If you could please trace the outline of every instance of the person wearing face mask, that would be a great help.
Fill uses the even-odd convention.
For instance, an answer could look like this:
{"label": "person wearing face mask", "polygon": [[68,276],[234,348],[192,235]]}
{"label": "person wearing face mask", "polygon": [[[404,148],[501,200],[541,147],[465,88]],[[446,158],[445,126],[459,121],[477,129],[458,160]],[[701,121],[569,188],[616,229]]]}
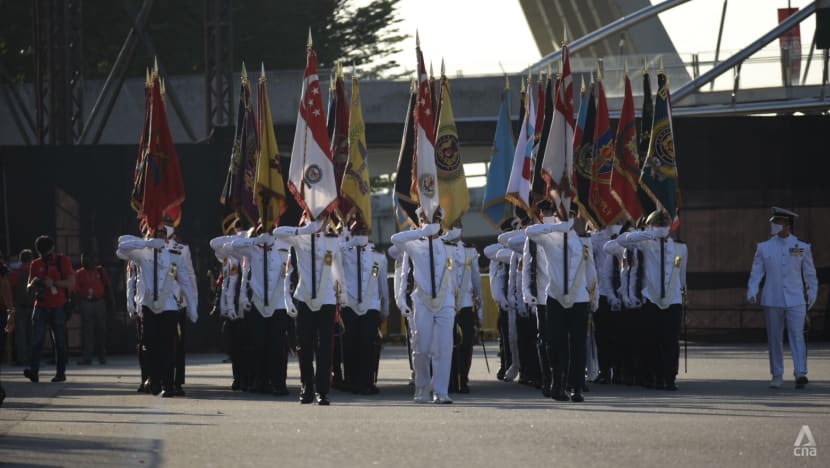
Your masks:
{"label": "person wearing face mask", "polygon": [[456,265],[450,252],[437,237],[441,229],[440,222],[443,209],[438,208],[431,220],[421,207],[417,211],[421,228],[396,233],[391,238],[392,243],[408,254],[412,261],[412,270],[415,286],[411,295],[414,311],[409,313],[414,318],[413,343],[413,362],[416,389],[413,400],[417,403],[449,404],[453,402],[448,395],[452,353],[453,330],[456,302],[455,298],[456,276],[454,269],[461,266]]}
{"label": "person wearing face mask", "polygon": [[61,382],[66,380],[65,371],[67,360],[67,333],[65,308],[69,292],[75,288],[75,275],[69,257],[54,252],[55,242],[48,236],[39,236],[35,242],[35,247],[40,256],[31,263],[27,289],[35,291],[36,296],[32,318],[32,337],[30,366],[24,370],[24,375],[32,382],[39,382],[39,367],[43,343],[47,327],[51,328],[56,352],[56,374],[51,382]]}
{"label": "person wearing face mask", "polygon": [[771,238],[757,245],[748,284],[747,299],[751,304],[758,302],[759,287],[763,278],[764,284],[759,302],[765,311],[771,379],[770,388],[780,388],[783,384],[783,330],[786,324],[794,367],[795,388],[800,389],[808,383],[807,372],[807,354],[803,331],[807,311],[816,303],[818,288],[817,276],[812,257],[810,244],[798,239],[792,233],[796,212],[773,206],[770,221]]}
{"label": "person wearing face mask", "polygon": [[[490,260],[488,270],[491,295],[492,299],[499,307],[497,322],[500,366],[496,374],[497,380],[503,381],[509,368],[513,367],[513,354],[511,350],[514,346],[511,342],[509,320],[509,304],[507,299],[509,274],[509,264],[510,256],[498,255],[505,250],[500,243],[487,245],[483,250],[483,254]],[[509,229],[509,223],[506,228],[503,223],[502,230]]]}
{"label": "person wearing face mask", "polygon": [[666,211],[659,209],[651,213],[646,220],[647,230],[620,234],[615,241],[625,248],[636,248],[641,252],[644,271],[642,293],[645,302],[642,307],[645,318],[653,327],[647,338],[651,361],[650,366],[654,372],[654,388],[674,391],[678,389],[676,383],[679,355],[679,338],[682,316],[682,303],[686,288],[686,267],[688,255],[686,245],[669,237],[672,218]]}
{"label": "person wearing face mask", "polygon": [[617,319],[622,309],[622,303],[619,292],[620,284],[620,264],[617,257],[605,251],[604,245],[619,234],[622,225],[617,224],[591,232],[591,239],[598,275],[599,308],[594,315],[595,334],[599,372],[593,383],[606,384],[611,383],[613,369],[613,374],[617,374],[619,369],[617,362],[618,352],[614,345],[616,332],[619,328]]}
{"label": "person wearing face mask", "polygon": [[149,376],[149,392],[167,398],[183,394],[176,386],[176,352],[179,323],[179,302],[176,297],[180,289],[185,299],[188,318],[194,324],[198,318],[198,299],[196,283],[189,251],[184,245],[168,239],[171,230],[160,224],[154,232],[154,238],[148,239],[127,235],[119,237],[116,255],[120,258],[131,260],[138,266],[140,276],[137,283],[136,301],[141,310],[145,355]]}
{"label": "person wearing face mask", "polygon": [[[543,218],[543,223],[527,227],[526,235],[541,246],[546,257],[548,268],[547,303],[546,307],[551,345],[556,350],[553,362],[551,396],[556,401],[584,402],[583,390],[585,386],[586,354],[586,342],[589,310],[596,310],[598,299],[596,292],[597,275],[590,240],[579,236],[574,229],[576,213],[572,211],[568,220],[562,220],[548,212]],[[572,390],[570,396],[566,392],[567,388]]]}
{"label": "person wearing face mask", "polygon": [[81,317],[82,343],[82,359],[78,361],[78,365],[87,365],[91,364],[94,350],[100,364],[106,364],[106,344],[107,336],[106,318],[107,313],[106,296],[111,294],[111,284],[109,276],[105,269],[100,265],[96,265],[93,256],[88,253],[81,253],[81,260],[82,267],[76,271],[76,292],[80,300],[79,309]]}
{"label": "person wearing face mask", "polygon": [[455,224],[442,238],[448,250],[452,255],[454,264],[458,266],[455,270],[457,284],[456,293],[456,311],[454,328],[460,335],[459,343],[453,349],[451,365],[450,392],[469,393],[469,374],[473,353],[473,344],[475,331],[482,321],[481,292],[481,282],[478,264],[478,254],[475,248],[465,244],[461,239],[462,233],[462,228],[460,218]]}

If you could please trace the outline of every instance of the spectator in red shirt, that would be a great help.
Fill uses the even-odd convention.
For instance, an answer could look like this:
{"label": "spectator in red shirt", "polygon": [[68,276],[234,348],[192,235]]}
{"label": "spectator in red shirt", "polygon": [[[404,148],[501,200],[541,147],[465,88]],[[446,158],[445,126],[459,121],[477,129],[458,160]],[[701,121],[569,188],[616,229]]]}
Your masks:
{"label": "spectator in red shirt", "polygon": [[107,295],[111,293],[111,283],[108,273],[101,265],[97,265],[94,256],[82,252],[81,259],[82,267],[76,273],[76,287],[77,297],[80,298],[79,307],[81,318],[82,340],[82,359],[78,362],[79,366],[91,364],[94,349],[100,364],[106,364],[106,322],[107,310],[106,303]]}
{"label": "spectator in red shirt", "polygon": [[32,318],[33,327],[30,366],[24,370],[24,375],[33,382],[38,382],[41,353],[47,324],[51,329],[54,338],[56,354],[56,374],[51,382],[61,382],[66,380],[65,369],[67,361],[68,342],[65,307],[68,299],[67,292],[75,289],[75,275],[68,257],[54,252],[54,241],[49,237],[44,235],[38,237],[35,242],[36,249],[40,256],[31,263],[28,288],[35,291],[36,296]]}

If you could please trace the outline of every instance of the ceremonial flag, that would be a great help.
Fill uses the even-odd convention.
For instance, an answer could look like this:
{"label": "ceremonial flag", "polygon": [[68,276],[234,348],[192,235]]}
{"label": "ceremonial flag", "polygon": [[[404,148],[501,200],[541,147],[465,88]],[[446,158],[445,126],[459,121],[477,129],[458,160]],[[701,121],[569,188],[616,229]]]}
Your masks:
{"label": "ceremonial flag", "polygon": [[[338,63],[336,74],[335,85],[334,110],[334,119],[333,132],[331,140],[331,149],[336,187],[341,188],[343,177],[349,157],[350,126],[349,125],[349,108],[350,104],[346,96],[346,92],[342,68]],[[341,218],[344,213],[340,212],[342,199],[338,204],[337,211]]]}
{"label": "ceremonial flag", "polygon": [[505,220],[512,217],[511,205],[505,199],[514,150],[514,142],[513,129],[510,117],[510,95],[507,85],[503,91],[498,116],[490,161],[487,174],[487,179],[481,211],[483,216],[494,226],[498,230]]}
{"label": "ceremonial flag", "polygon": [[[542,164],[550,132],[554,106],[553,99],[553,85],[554,81],[553,77],[549,75],[547,79],[546,88],[544,95],[543,121],[541,127],[541,134],[538,143],[535,148],[534,157],[534,170],[532,175],[531,192],[532,202],[534,206],[542,200],[547,197],[546,185],[542,173]],[[539,121],[537,113],[537,122]]]}
{"label": "ceremonial flag", "polygon": [[610,124],[607,102],[601,78],[599,78],[596,84],[597,92],[597,104],[596,123],[594,131],[594,144],[592,168],[592,175],[590,184],[589,203],[598,223],[595,227],[600,228],[616,223],[624,214],[621,206],[612,195],[610,185],[614,159],[614,142]]}
{"label": "ceremonial flag", "polygon": [[138,216],[152,229],[157,229],[161,224],[163,219],[168,216],[173,220],[174,225],[178,225],[181,219],[181,205],[185,199],[184,186],[180,166],[170,130],[163,95],[162,84],[155,68],[152,75],[150,117],[147,148],[145,156],[146,162],[143,199]]}
{"label": "ceremonial flag", "polygon": [[260,220],[265,229],[270,230],[278,223],[280,217],[285,211],[287,207],[285,189],[285,184],[281,170],[279,150],[274,130],[264,66],[263,63],[261,76],[258,85],[258,107],[259,121],[260,151],[255,174],[255,198],[259,211]]}
{"label": "ceremonial flag", "polygon": [[638,188],[639,162],[637,134],[633,95],[629,78],[627,72],[624,77],[624,98],[615,139],[615,156],[611,178],[611,193],[622,207],[629,219],[635,223],[644,213],[637,195]]}
{"label": "ceremonial flag", "polygon": [[679,191],[675,147],[673,139],[669,85],[667,76],[661,70],[658,74],[658,90],[656,96],[654,110],[654,121],[651,132],[651,137],[645,162],[642,168],[640,183],[645,191],[652,199],[658,207],[665,209],[674,221],[679,207]]}
{"label": "ceremonial flag", "polygon": [[570,208],[571,200],[574,194],[573,185],[573,140],[574,130],[572,81],[569,60],[568,48],[565,44],[562,49],[562,72],[558,80],[550,133],[546,144],[542,167],[542,173],[547,183],[548,191],[553,199],[555,207],[562,219],[567,219]]}
{"label": "ceremonial flag", "polygon": [[418,205],[411,193],[413,166],[415,133],[414,118],[414,113],[417,100],[417,92],[416,83],[413,79],[410,91],[410,98],[405,117],[401,146],[396,167],[396,177],[393,196],[393,205],[398,228],[403,228],[408,222],[418,226],[417,217],[415,213]]}
{"label": "ceremonial flag", "polygon": [[339,208],[343,215],[344,220],[354,218],[360,221],[367,230],[371,231],[372,223],[372,218],[366,138],[358,80],[353,77],[352,84],[349,129],[349,157],[343,177],[341,188],[341,199]]}
{"label": "ceremonial flag", "polygon": [[312,48],[310,33],[307,60],[301,92],[301,96],[289,171],[288,187],[305,213],[314,219],[334,208],[337,202],[337,187],[335,181],[329,138],[327,133],[318,73],[316,54]]}
{"label": "ceremonial flag", "polygon": [[244,219],[248,225],[255,225],[260,215],[254,199],[254,186],[259,155],[259,143],[257,123],[254,113],[251,100],[251,90],[247,74],[243,63],[242,75],[235,133],[228,171],[225,183],[219,202],[226,207],[227,212],[223,224],[230,224],[234,218]]}
{"label": "ceremonial flag", "polygon": [[531,174],[533,166],[532,155],[534,141],[536,116],[536,108],[534,103],[532,90],[528,89],[525,95],[525,114],[516,144],[512,165],[505,198],[514,205],[531,215],[532,211],[529,206],[530,200],[530,194]]}
{"label": "ceremonial flag", "polygon": [[335,72],[332,72],[330,76],[328,97],[327,112],[326,114],[327,118],[327,133],[331,140],[333,137],[335,118],[335,104],[336,84]]}
{"label": "ceremonial flag", "polygon": [[[650,81],[649,73],[644,68],[643,75],[643,99],[639,140],[639,167],[641,170],[644,166],[651,137],[651,131],[653,123],[654,111]],[[649,195],[644,191],[642,186],[638,182],[638,195],[644,214],[648,214],[656,209],[656,205]]]}
{"label": "ceremonial flag", "polygon": [[146,151],[149,141],[149,137],[152,95],[151,93],[152,83],[149,68],[146,73],[145,88],[145,111],[136,162],[134,170],[133,185],[131,196],[131,206],[137,213],[141,212],[144,193],[144,179],[146,171]]}
{"label": "ceremonial flag", "polygon": [[591,180],[593,176],[594,139],[596,123],[596,109],[593,82],[590,87],[586,92],[583,80],[581,91],[581,100],[578,112],[573,144],[573,152],[575,161],[574,184],[574,201],[578,206],[582,217],[595,226],[599,226],[594,213],[589,203]]}
{"label": "ceremonial flag", "polygon": [[415,145],[413,171],[415,175],[412,193],[417,199],[427,219],[431,221],[435,212],[439,207],[439,191],[437,183],[437,171],[435,161],[434,118],[433,111],[432,94],[417,34],[416,35],[416,52],[418,67],[418,92],[414,119],[415,127]]}
{"label": "ceremonial flag", "polygon": [[454,224],[469,210],[470,202],[469,193],[461,157],[457,130],[454,118],[449,80],[442,72],[440,83],[441,91],[437,131],[435,140],[436,150],[435,158],[437,170],[440,204],[444,211],[442,222],[443,226],[449,228]]}

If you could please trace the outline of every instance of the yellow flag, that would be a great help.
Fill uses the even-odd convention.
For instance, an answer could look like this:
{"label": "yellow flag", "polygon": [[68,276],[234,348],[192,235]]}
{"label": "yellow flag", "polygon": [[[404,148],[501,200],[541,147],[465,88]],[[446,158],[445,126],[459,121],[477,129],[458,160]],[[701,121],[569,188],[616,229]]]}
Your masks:
{"label": "yellow flag", "polygon": [[355,218],[360,220],[367,230],[371,231],[372,224],[371,199],[365,131],[358,81],[353,77],[349,123],[349,153],[348,160],[341,184],[341,197],[340,208],[345,220]]}
{"label": "yellow flag", "polygon": [[469,193],[461,159],[457,130],[454,119],[449,82],[446,77],[442,75],[441,84],[441,97],[440,112],[435,141],[436,162],[439,191],[439,203],[445,213],[442,221],[443,227],[451,227],[470,207]]}
{"label": "yellow flag", "polygon": [[258,88],[258,106],[259,122],[260,152],[256,167],[254,197],[258,207],[262,225],[268,230],[276,225],[280,217],[286,210],[285,195],[285,185],[280,166],[280,157],[272,119],[264,70],[264,65]]}

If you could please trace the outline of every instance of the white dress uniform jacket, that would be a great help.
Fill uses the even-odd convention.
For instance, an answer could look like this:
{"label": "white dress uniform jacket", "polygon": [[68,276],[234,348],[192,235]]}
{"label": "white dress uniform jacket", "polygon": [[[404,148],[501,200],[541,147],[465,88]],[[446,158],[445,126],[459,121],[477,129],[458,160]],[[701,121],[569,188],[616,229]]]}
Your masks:
{"label": "white dress uniform jacket", "polygon": [[[273,316],[275,310],[286,309],[284,284],[289,245],[284,241],[276,239],[269,233],[264,233],[255,238],[233,237],[235,238],[223,247],[237,256],[243,256],[248,259],[248,263],[250,270],[250,280],[246,283],[251,292],[251,301],[262,316],[266,318]],[[247,296],[247,290],[239,292]]]}
{"label": "white dress uniform jacket", "polygon": [[[682,292],[685,288],[686,282],[687,249],[685,244],[677,243],[668,235],[668,228],[658,228],[649,230],[623,233],[616,240],[622,247],[639,249],[643,254],[644,272],[642,296],[655,304],[661,309],[667,309],[669,305],[682,303]],[[665,285],[665,298],[661,298],[661,284],[660,269],[661,257],[660,239],[665,239],[663,259],[664,267],[664,275],[662,279]]]}
{"label": "white dress uniform jacket", "polygon": [[[343,305],[350,308],[359,316],[365,315],[369,310],[380,310],[381,306],[380,290],[381,286],[379,279],[381,273],[380,265],[366,236],[355,236],[350,240],[343,243],[341,252],[343,265],[345,290],[343,295],[344,301]],[[358,250],[360,254],[360,261],[358,264]]]}
{"label": "white dress uniform jacket", "polygon": [[433,275],[435,282],[436,299],[432,298],[430,267],[429,241],[425,236],[427,227],[436,233],[440,227],[436,224],[431,224],[423,229],[417,229],[395,233],[390,240],[401,249],[406,252],[414,265],[413,274],[415,284],[411,299],[422,303],[435,313],[445,307],[455,309],[455,276],[452,271],[456,267],[452,262],[452,258],[448,254],[442,241],[438,239],[433,239]]}
{"label": "white dress uniform jacket", "polygon": [[761,305],[765,307],[786,308],[803,305],[807,305],[807,310],[813,306],[817,298],[818,282],[809,244],[792,235],[782,238],[776,235],[766,241],[758,243],[748,284],[747,298],[756,299],[758,294],[761,280],[765,279],[763,291],[760,299]]}

